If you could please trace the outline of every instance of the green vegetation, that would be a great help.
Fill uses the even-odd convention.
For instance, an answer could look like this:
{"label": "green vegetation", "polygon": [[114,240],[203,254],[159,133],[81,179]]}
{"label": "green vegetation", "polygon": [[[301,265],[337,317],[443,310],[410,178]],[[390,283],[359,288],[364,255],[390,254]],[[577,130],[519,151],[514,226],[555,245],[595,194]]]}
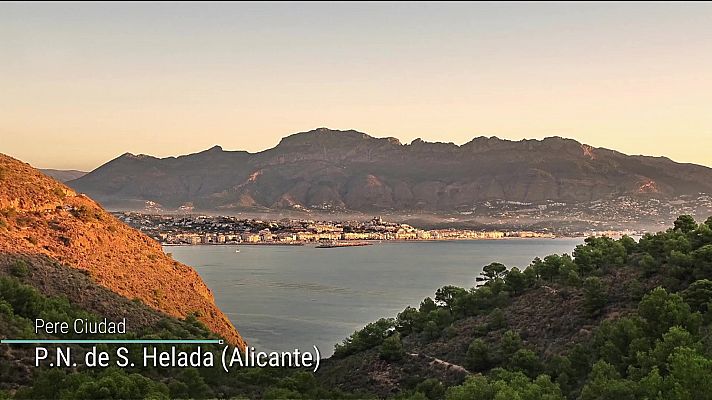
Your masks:
{"label": "green vegetation", "polygon": [[589,277],[585,279],[583,286],[584,292],[584,309],[591,315],[595,315],[599,314],[607,302],[607,295],[605,286],[601,279],[597,277]]}
{"label": "green vegetation", "polygon": [[97,209],[93,209],[84,205],[80,205],[80,206],[72,208],[70,211],[73,216],[77,218],[83,222],[90,222],[96,220],[102,220],[101,212]]}
{"label": "green vegetation", "polygon": [[60,200],[64,200],[66,198],[66,194],[63,189],[59,187],[55,187],[53,190],[53,192]]}
{"label": "green vegetation", "polygon": [[[434,300],[426,297],[418,309],[409,306],[392,321],[371,324],[337,347],[336,358],[362,353],[372,347],[394,347],[389,339],[397,334],[399,343],[407,349],[408,343],[446,342],[456,336],[458,321],[487,321],[474,326],[474,338],[466,349],[462,364],[471,372],[484,374],[470,377],[460,385],[452,386],[439,398],[454,399],[474,398],[571,399],[712,399],[712,295],[712,216],[700,225],[688,216],[680,216],[671,229],[653,235],[648,233],[636,243],[633,239],[589,238],[569,255],[551,255],[542,259],[536,258],[526,269],[508,268],[499,263],[488,264],[476,279],[477,287],[470,290],[448,285],[436,291]],[[569,345],[560,354],[547,354],[532,346],[515,331],[507,330],[506,309],[518,297],[541,287],[565,300],[577,298],[581,314],[597,327],[589,338]],[[612,292],[611,282],[621,281],[626,293]],[[414,398],[430,398],[414,389],[407,392]],[[603,316],[612,312],[619,317],[610,319]],[[393,362],[407,363],[407,357]]]}
{"label": "green vegetation", "polygon": [[53,369],[41,372],[35,379],[32,388],[21,390],[17,393],[16,398],[21,399],[45,399],[60,398],[83,399],[169,399],[170,392],[166,385],[152,380],[137,373],[128,373],[120,369],[113,367],[102,371],[92,376],[88,374],[67,374],[64,370]]}
{"label": "green vegetation", "polygon": [[10,266],[10,274],[18,278],[22,278],[26,276],[30,273],[27,263],[23,259],[18,259]]}
{"label": "green vegetation", "polygon": [[383,343],[386,338],[388,338],[394,326],[394,320],[382,318],[375,322],[367,325],[361,330],[354,333],[349,338],[345,339],[341,345],[337,345],[335,349],[335,357],[342,357],[351,354],[374,347]]}
{"label": "green vegetation", "polygon": [[[185,368],[165,369],[137,368],[78,369],[80,370],[33,368],[26,370],[15,368],[13,363],[4,358],[8,354],[0,354],[1,398],[6,397],[6,388],[22,386],[11,396],[18,399],[125,399],[216,398],[256,398],[348,398],[340,391],[324,389],[311,373],[295,370],[242,368],[227,374],[216,368]],[[74,306],[65,298],[44,296],[32,287],[11,276],[0,276],[0,333],[5,337],[28,339],[36,338],[31,320],[41,317],[46,320],[71,322],[76,319],[100,320],[95,316]],[[144,338],[148,339],[173,338],[197,339],[215,337],[192,314],[184,322],[167,317],[149,329],[120,336],[125,339]],[[129,345],[131,355],[141,354],[137,345]],[[27,267],[27,262],[19,259],[13,265]],[[63,335],[62,338],[88,338],[81,335]],[[81,353],[85,348],[76,345],[74,350]],[[26,375],[29,370],[33,376]],[[188,345],[185,350],[193,349]]]}
{"label": "green vegetation", "polygon": [[462,385],[448,389],[445,396],[446,400],[465,400],[478,399],[487,400],[510,399],[535,400],[550,400],[563,399],[560,389],[548,376],[543,375],[533,380],[520,372],[513,372],[495,368],[488,377],[476,376],[471,377]]}
{"label": "green vegetation", "polygon": [[472,371],[478,372],[479,371],[484,371],[490,368],[493,364],[492,356],[490,354],[490,347],[481,339],[475,339],[469,346],[467,350],[466,357],[467,368]]}
{"label": "green vegetation", "polygon": [[404,357],[405,353],[403,346],[401,341],[400,334],[395,334],[385,339],[384,339],[380,352],[380,357],[387,361],[396,361],[400,360]]}
{"label": "green vegetation", "polygon": [[[470,289],[446,285],[416,307],[407,307],[394,318],[384,318],[369,324],[337,345],[329,370],[315,375],[302,370],[242,369],[226,374],[214,369],[156,370],[139,369],[91,371],[39,370],[33,379],[33,384],[14,393],[16,398],[182,398],[239,397],[275,399],[282,398],[362,398],[375,393],[384,397],[439,400],[476,399],[712,399],[712,217],[700,225],[688,216],[681,216],[668,231],[646,235],[636,243],[633,239],[588,238],[569,255],[552,255],[534,259],[526,269],[510,268],[498,263],[488,264]],[[43,296],[19,280],[30,270],[11,267],[12,277],[0,277],[0,332],[15,337],[32,337],[31,319],[37,317],[56,320],[93,316],[72,306],[66,299]],[[210,337],[210,333],[193,316],[183,321],[167,319],[148,331],[132,333],[137,337]],[[547,331],[525,329],[517,318],[548,318]],[[463,372],[460,379],[438,373],[436,356],[450,363],[447,370]],[[365,392],[348,394],[334,388],[358,380],[350,389],[361,388]],[[397,388],[378,392],[383,381]],[[440,352],[430,358],[422,351],[433,348]],[[556,315],[541,314],[566,307],[570,307]],[[17,378],[6,366],[1,375]],[[562,337],[561,326],[573,328]],[[418,358],[411,353],[420,353],[427,361]]]}

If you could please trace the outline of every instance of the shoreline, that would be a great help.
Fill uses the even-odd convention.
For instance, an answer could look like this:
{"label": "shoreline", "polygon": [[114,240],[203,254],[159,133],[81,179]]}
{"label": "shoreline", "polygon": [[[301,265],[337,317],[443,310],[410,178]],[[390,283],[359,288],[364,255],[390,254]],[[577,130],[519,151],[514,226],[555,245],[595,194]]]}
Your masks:
{"label": "shoreline", "polygon": [[[359,240],[360,243],[366,242],[371,245],[375,244],[396,243],[424,243],[445,242],[468,241],[476,242],[477,241],[492,241],[515,240],[533,240],[538,239],[542,240],[579,239],[584,239],[588,236],[558,236],[554,237],[515,237],[493,238],[463,238],[441,239],[420,239],[416,240],[404,239],[378,240]],[[213,246],[272,246],[293,247],[316,246],[324,244],[319,242],[296,242],[292,243],[276,242],[250,242],[228,243],[201,243],[197,244],[181,243],[158,243],[162,246],[174,247]],[[344,243],[344,247],[353,247],[356,245],[352,245],[346,240],[339,243]]]}

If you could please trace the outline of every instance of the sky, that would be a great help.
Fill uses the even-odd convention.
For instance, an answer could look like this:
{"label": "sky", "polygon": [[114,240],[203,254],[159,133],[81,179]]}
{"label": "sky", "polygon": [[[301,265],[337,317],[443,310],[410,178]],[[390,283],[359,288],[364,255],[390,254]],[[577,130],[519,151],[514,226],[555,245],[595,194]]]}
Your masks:
{"label": "sky", "polygon": [[479,135],[515,139],[562,136],[631,154],[664,155],[676,161],[712,165],[712,3],[250,3],[0,3],[0,151],[42,168],[90,170],[126,152],[166,156],[194,153],[218,144],[227,150],[260,151],[274,146],[286,135],[315,128],[354,129],[379,137],[393,136],[407,143],[416,138],[462,144]]}

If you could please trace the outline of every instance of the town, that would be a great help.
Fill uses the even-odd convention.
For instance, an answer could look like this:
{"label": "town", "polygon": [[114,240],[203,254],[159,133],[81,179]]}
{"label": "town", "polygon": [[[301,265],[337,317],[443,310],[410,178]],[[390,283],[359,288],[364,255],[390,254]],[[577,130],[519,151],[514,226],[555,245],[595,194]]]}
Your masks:
{"label": "town", "polygon": [[334,240],[344,241],[363,240],[446,240],[491,239],[517,237],[577,237],[600,236],[619,237],[625,235],[636,237],[666,229],[678,215],[689,214],[701,221],[712,214],[712,195],[700,193],[694,197],[686,195],[669,198],[654,196],[624,196],[581,203],[570,203],[550,201],[524,202],[493,200],[464,206],[455,212],[423,214],[416,210],[382,210],[378,212],[383,216],[364,221],[364,216],[349,215],[348,210],[313,209],[287,213],[287,218],[275,220],[264,214],[252,215],[248,213],[237,217],[213,216],[214,211],[195,209],[190,202],[177,209],[165,209],[160,204],[146,200],[143,208],[129,212],[115,213],[120,219],[141,230],[163,243],[172,244],[191,244],[239,242],[264,244],[295,244]]}
{"label": "town", "polygon": [[241,219],[237,217],[197,215],[193,216],[146,214],[134,212],[114,213],[119,219],[165,245],[242,244],[301,245],[310,243],[374,241],[413,241],[502,239],[508,237],[531,238],[554,238],[553,234],[545,232],[519,231],[515,232],[466,230],[460,229],[438,229],[428,230],[415,228],[407,224],[387,222],[380,217],[375,217],[367,221],[326,221],[282,219],[278,221],[266,221],[254,219]]}

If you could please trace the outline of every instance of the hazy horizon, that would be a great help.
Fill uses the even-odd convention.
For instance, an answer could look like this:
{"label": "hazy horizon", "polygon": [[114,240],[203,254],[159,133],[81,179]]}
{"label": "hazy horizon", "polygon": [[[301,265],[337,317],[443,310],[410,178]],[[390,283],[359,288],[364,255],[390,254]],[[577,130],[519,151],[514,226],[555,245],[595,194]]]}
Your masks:
{"label": "hazy horizon", "polygon": [[376,137],[395,137],[407,144],[414,139],[462,144],[480,135],[515,140],[561,136],[626,153],[668,157],[675,161],[712,166],[712,111],[712,3],[236,3],[0,3],[0,94],[0,151],[41,168],[91,170],[125,152],[163,157],[194,153],[218,144],[227,150],[259,151],[275,146],[283,136],[323,126],[361,131]]}

